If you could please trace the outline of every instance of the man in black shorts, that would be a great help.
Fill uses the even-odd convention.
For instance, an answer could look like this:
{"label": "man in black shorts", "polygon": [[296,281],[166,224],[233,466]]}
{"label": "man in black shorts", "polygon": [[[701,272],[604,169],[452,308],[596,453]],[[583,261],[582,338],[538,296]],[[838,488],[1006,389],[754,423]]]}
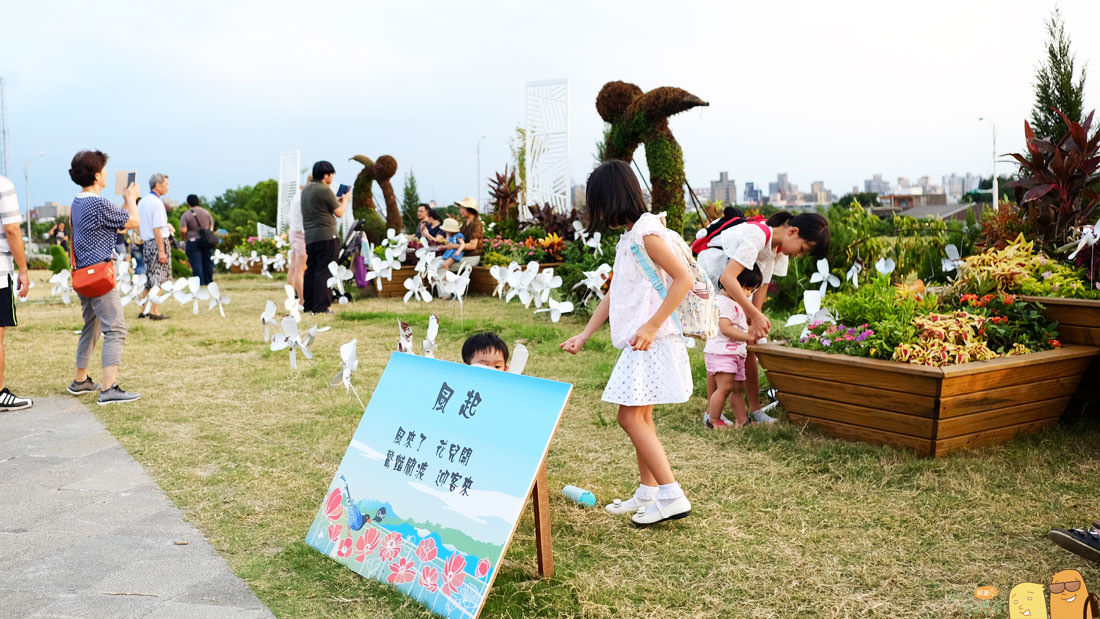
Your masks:
{"label": "man in black shorts", "polygon": [[[32,399],[15,396],[4,384],[4,363],[5,359],[4,338],[5,328],[17,326],[15,303],[17,295],[23,299],[27,296],[29,289],[29,275],[20,225],[22,220],[13,182],[0,175],[0,225],[3,229],[3,234],[0,238],[0,306],[0,388],[0,412],[20,410],[31,407],[33,403]],[[13,279],[13,273],[18,266],[17,276]]]}

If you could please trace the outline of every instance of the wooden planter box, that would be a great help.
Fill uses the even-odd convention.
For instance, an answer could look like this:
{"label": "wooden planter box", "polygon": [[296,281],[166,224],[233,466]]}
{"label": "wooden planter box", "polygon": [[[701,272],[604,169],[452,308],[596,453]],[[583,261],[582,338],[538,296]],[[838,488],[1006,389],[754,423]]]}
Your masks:
{"label": "wooden planter box", "polygon": [[1023,300],[1040,303],[1046,308],[1044,313],[1048,320],[1057,321],[1060,341],[1064,343],[1094,345],[1100,345],[1100,300],[1084,299],[1072,299],[1052,297],[1020,296]]}
{"label": "wooden planter box", "polygon": [[912,449],[923,455],[938,457],[956,450],[1002,443],[1019,434],[1033,433],[1056,425],[1092,358],[1100,349],[1092,346],[1070,345],[1048,351],[939,368],[792,348],[773,343],[751,345],[793,423],[814,425],[826,433],[840,438]]}
{"label": "wooden planter box", "polygon": [[249,269],[242,269],[242,267],[236,264],[231,266],[229,272],[238,274],[243,273],[262,274],[263,265],[261,261],[250,265]]}
{"label": "wooden planter box", "polygon": [[[393,270],[390,279],[381,278],[382,289],[377,293],[381,297],[403,297],[408,290],[404,287],[404,282],[407,278],[417,275],[414,266],[403,266],[399,269]],[[373,279],[368,283],[368,288],[373,290],[378,291],[377,285]]]}

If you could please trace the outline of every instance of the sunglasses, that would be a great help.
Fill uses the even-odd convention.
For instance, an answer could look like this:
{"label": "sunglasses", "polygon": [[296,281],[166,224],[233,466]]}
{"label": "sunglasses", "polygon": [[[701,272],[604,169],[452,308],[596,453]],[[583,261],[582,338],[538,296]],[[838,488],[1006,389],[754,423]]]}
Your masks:
{"label": "sunglasses", "polygon": [[1050,593],[1055,594],[1062,593],[1063,591],[1074,592],[1080,589],[1082,583],[1077,580],[1060,583],[1051,583],[1049,586]]}

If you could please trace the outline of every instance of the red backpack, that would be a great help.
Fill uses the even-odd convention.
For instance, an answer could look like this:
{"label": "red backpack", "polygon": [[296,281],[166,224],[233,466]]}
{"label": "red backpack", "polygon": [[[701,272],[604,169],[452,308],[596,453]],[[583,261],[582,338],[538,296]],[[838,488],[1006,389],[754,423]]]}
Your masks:
{"label": "red backpack", "polygon": [[709,248],[710,241],[716,236],[720,234],[727,229],[742,223],[751,223],[759,226],[765,235],[766,244],[770,243],[772,229],[766,223],[766,218],[761,215],[757,215],[749,218],[741,217],[734,217],[723,223],[713,231],[708,233],[704,236],[695,240],[691,246],[692,252],[696,255]]}

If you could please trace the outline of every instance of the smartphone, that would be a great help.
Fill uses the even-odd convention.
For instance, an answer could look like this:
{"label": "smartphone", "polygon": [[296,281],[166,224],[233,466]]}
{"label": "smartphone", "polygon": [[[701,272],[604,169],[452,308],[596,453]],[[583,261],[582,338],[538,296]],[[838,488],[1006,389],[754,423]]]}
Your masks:
{"label": "smartphone", "polygon": [[344,184],[340,184],[336,194],[337,197],[340,197],[347,193],[350,189],[349,185]]}
{"label": "smartphone", "polygon": [[123,195],[126,188],[131,183],[136,183],[136,171],[116,171],[116,182],[115,193],[118,195]]}

